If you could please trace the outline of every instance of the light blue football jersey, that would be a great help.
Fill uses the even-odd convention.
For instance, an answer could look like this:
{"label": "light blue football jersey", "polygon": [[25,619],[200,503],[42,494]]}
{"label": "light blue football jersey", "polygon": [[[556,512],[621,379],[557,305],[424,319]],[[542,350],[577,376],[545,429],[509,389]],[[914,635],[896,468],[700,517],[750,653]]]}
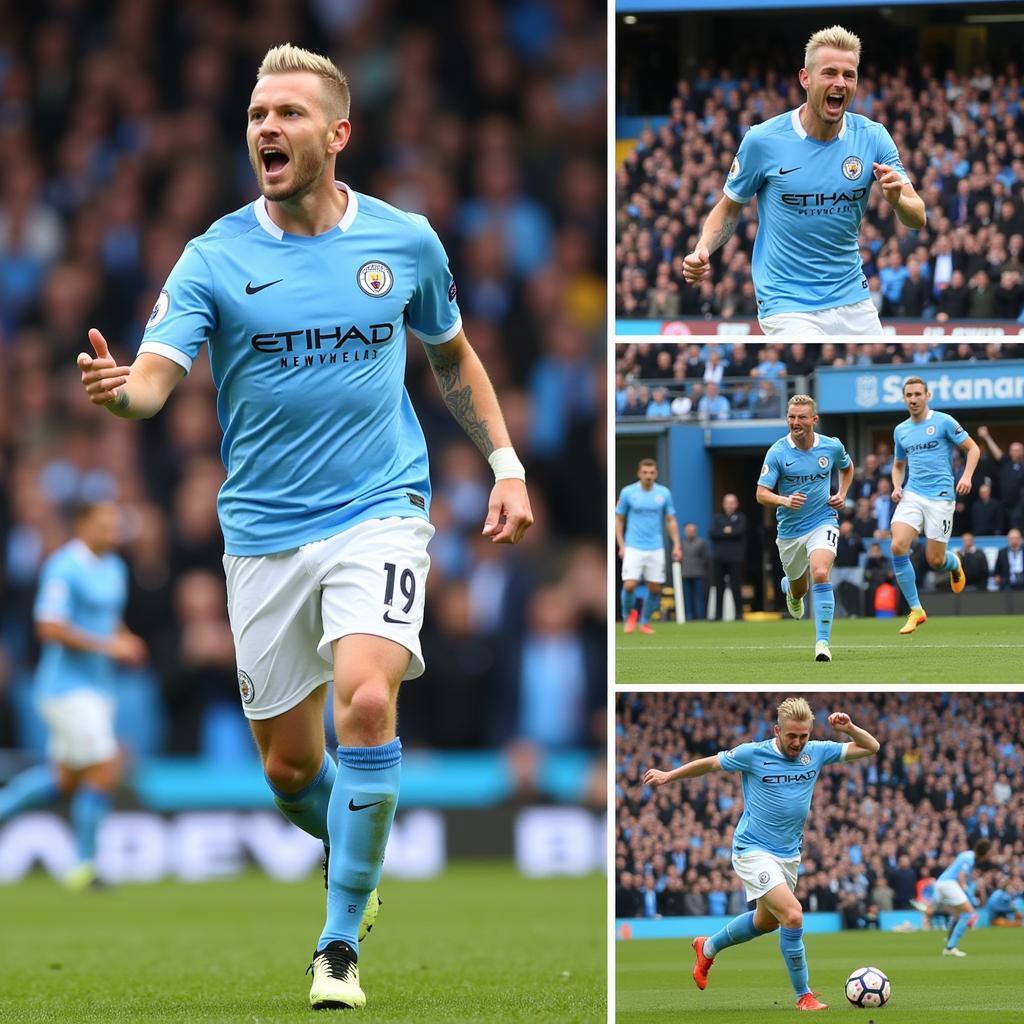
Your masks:
{"label": "light blue football jersey", "polygon": [[788,496],[801,491],[807,497],[804,505],[795,511],[779,505],[776,512],[778,538],[789,539],[803,536],[818,527],[829,523],[838,524],[838,512],[827,504],[831,491],[831,475],[833,467],[844,470],[852,461],[839,439],[815,433],[812,447],[806,452],[796,446],[789,433],[774,443],[768,451],[757,483],[773,490],[780,495]]}
{"label": "light blue football jersey", "polygon": [[[74,539],[52,553],[43,565],[33,613],[36,622],[58,622],[98,637],[112,638],[121,623],[127,598],[128,570],[123,560],[113,552],[98,556],[79,539]],[[90,688],[112,695],[115,678],[115,665],[111,658],[95,652],[75,651],[57,643],[44,643],[35,676],[35,695],[40,700],[77,689]]]}
{"label": "light blue football jersey", "polygon": [[216,221],[206,233],[190,242],[171,273],[150,318],[139,351],[163,355],[189,370],[204,341],[208,340],[227,477],[217,501],[227,554],[254,555],[288,550],[334,534],[372,517],[429,517],[430,488],[425,440],[404,385],[407,326],[428,345],[448,342],[462,330],[456,289],[442,244],[426,220],[338,184],[348,195],[348,208],[336,228],[311,238],[285,233],[271,221],[263,198]]}
{"label": "light blue football jersey", "polygon": [[894,450],[896,460],[908,462],[904,489],[926,498],[953,501],[956,496],[951,460],[953,447],[970,438],[965,429],[952,417],[940,411],[929,410],[928,416],[918,424],[909,418],[897,425],[894,431]]}
{"label": "light blue football jersey", "polygon": [[815,785],[824,766],[844,760],[846,742],[809,740],[800,755],[793,760],[783,755],[774,739],[742,744],[731,750],[719,752],[717,756],[721,768],[727,772],[742,772],[744,808],[733,837],[733,856],[754,850],[762,850],[783,858],[798,857],[802,843],[804,823],[809,812]]}
{"label": "light blue football jersey", "polygon": [[664,522],[666,517],[675,515],[672,495],[668,487],[655,483],[648,492],[638,481],[622,488],[615,510],[616,515],[625,517],[624,539],[626,546],[642,550],[656,550],[664,547]]}
{"label": "light blue football jersey", "polygon": [[825,143],[808,136],[800,121],[798,109],[777,116],[750,129],[743,138],[723,190],[734,202],[745,203],[756,196],[759,222],[753,250],[752,271],[759,316],[835,308],[868,298],[868,288],[859,253],[859,232],[874,177],[873,162],[888,164],[900,173],[905,183],[909,181],[892,138],[882,125],[863,116],[847,112],[837,137]]}
{"label": "light blue football jersey", "polygon": [[937,881],[954,881],[959,882],[961,872],[966,872],[968,885],[970,881],[975,864],[976,856],[972,850],[960,852],[952,863],[939,875]]}

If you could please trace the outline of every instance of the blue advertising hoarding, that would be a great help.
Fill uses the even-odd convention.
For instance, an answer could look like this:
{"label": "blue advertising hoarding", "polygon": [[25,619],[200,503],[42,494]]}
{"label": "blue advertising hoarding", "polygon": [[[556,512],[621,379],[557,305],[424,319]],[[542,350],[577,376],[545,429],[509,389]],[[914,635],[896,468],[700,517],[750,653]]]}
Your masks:
{"label": "blue advertising hoarding", "polygon": [[903,412],[902,383],[908,376],[919,376],[925,380],[932,394],[931,403],[940,410],[978,408],[1024,407],[1024,360],[1001,360],[981,363],[950,362],[920,365],[906,364],[818,369],[816,374],[817,400],[820,413],[879,412]]}

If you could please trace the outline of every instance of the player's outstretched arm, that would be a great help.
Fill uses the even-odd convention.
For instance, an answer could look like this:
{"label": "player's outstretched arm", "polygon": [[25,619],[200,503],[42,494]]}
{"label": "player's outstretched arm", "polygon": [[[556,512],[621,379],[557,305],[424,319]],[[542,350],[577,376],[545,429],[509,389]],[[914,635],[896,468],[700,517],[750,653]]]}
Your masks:
{"label": "player's outstretched arm", "polygon": [[703,226],[700,238],[694,251],[683,259],[683,276],[688,283],[697,284],[711,273],[709,257],[730,238],[735,231],[739,221],[742,205],[723,195],[709,214]]}
{"label": "player's outstretched arm", "polygon": [[162,408],[173,389],[184,376],[184,369],[172,361],[161,356],[147,353],[140,354],[131,366],[118,366],[110,354],[106,340],[100,331],[94,328],[87,333],[95,355],[83,352],[78,355],[77,364],[82,372],[82,383],[92,403],[103,407],[119,417],[130,419],[149,418]]}
{"label": "player's outstretched arm", "polygon": [[971,492],[973,475],[979,461],[981,452],[980,447],[972,438],[968,437],[959,446],[966,454],[965,468],[955,488],[957,494],[962,496]]}
{"label": "player's outstretched arm", "polygon": [[490,496],[487,515],[482,532],[496,543],[517,543],[532,523],[533,518],[525,482],[525,473],[515,454],[493,387],[481,362],[461,330],[456,337],[444,344],[424,346],[443,398],[454,418],[491,464],[496,480]]}
{"label": "player's outstretched arm", "polygon": [[834,712],[829,715],[828,721],[834,730],[848,736],[853,746],[847,749],[845,756],[846,761],[856,760],[872,756],[878,752],[880,748],[879,742],[865,730],[853,724],[848,714],[841,712]]}
{"label": "player's outstretched arm", "polygon": [[657,788],[667,783],[683,779],[696,778],[704,775],[722,770],[717,755],[713,755],[690,762],[670,771],[666,772],[651,768],[646,771],[643,780],[644,784]]}

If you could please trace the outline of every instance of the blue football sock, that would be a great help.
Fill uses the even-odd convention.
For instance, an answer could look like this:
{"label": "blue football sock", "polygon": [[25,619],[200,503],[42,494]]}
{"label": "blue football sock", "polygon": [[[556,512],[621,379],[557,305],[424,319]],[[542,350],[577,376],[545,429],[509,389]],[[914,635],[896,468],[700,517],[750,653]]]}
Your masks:
{"label": "blue football sock", "polygon": [[71,821],[76,837],[78,853],[80,861],[91,861],[95,858],[96,840],[99,825],[103,817],[109,812],[112,802],[111,794],[83,784],[76,791],[71,801],[70,810]]}
{"label": "blue football sock", "polygon": [[0,792],[0,823],[22,811],[48,804],[56,800],[59,794],[56,771],[53,765],[45,764],[32,767],[16,775]]}
{"label": "blue football sock", "polygon": [[972,915],[961,913],[946,943],[946,948],[956,948],[960,939],[967,930]]}
{"label": "blue football sock", "polygon": [[798,998],[810,991],[802,928],[792,928],[780,927],[780,948],[795,992]]}
{"label": "blue football sock", "polygon": [[911,608],[921,607],[917,589],[915,574],[908,555],[892,557],[894,572],[898,586]]}
{"label": "blue football sock", "polygon": [[787,576],[784,575],[781,582],[781,588],[784,594],[790,594],[790,582]]}
{"label": "blue football sock", "polygon": [[622,588],[621,595],[621,603],[623,620],[626,620],[633,609],[634,597],[634,592],[628,591]]}
{"label": "blue football sock", "polygon": [[705,940],[703,952],[707,957],[714,957],[722,950],[734,945],[749,941],[764,933],[757,930],[754,925],[754,912],[750,911],[731,920],[720,930]]}
{"label": "blue football sock", "polygon": [[955,554],[947,548],[944,562],[939,571],[944,571],[951,572],[957,568],[958,560]]}
{"label": "blue football sock", "polygon": [[834,591],[831,582],[827,583],[815,583],[812,588],[816,635],[816,641],[822,641],[829,642],[834,614],[835,606]]}
{"label": "blue football sock", "polygon": [[306,787],[295,793],[286,793],[276,788],[267,780],[274,797],[275,804],[287,818],[304,831],[329,844],[328,823],[328,807],[336,776],[337,770],[333,760],[325,749],[321,769],[317,775]]}
{"label": "blue football sock", "polygon": [[397,738],[384,745],[364,748],[338,747],[338,771],[328,810],[331,855],[329,859],[326,923],[316,948],[322,949],[331,941],[344,940],[358,953],[358,929],[368,897],[378,883],[386,846],[397,804],[401,771],[401,741]]}
{"label": "blue football sock", "polygon": [[648,602],[647,598],[644,594],[636,598],[635,606],[637,607],[639,616],[639,622],[646,622],[646,614]]}

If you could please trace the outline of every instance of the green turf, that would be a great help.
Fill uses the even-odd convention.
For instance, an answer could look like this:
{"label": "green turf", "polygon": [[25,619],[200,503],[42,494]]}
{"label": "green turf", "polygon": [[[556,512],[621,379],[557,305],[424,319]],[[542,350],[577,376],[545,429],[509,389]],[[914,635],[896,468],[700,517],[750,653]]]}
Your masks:
{"label": "green turf", "polygon": [[933,617],[913,634],[901,637],[897,632],[904,620],[842,619],[835,621],[832,637],[832,663],[815,663],[813,621],[655,623],[656,635],[623,635],[621,624],[617,627],[617,683],[778,683],[811,682],[893,684],[999,683],[1024,681],[1024,630],[1018,617]]}
{"label": "green turf", "polygon": [[[963,959],[944,958],[940,953],[944,936],[937,933],[866,933],[811,934],[805,937],[811,984],[829,1006],[825,1021],[834,1013],[854,1024],[995,1024],[1024,1021],[1024,930],[987,928],[968,933],[959,944],[967,956]],[[688,939],[616,942],[616,1024],[705,1021],[709,1024],[748,1024],[795,1019],[795,1001],[775,936],[761,938],[722,953],[710,975],[708,988],[700,993],[691,979],[693,956]],[[890,977],[892,1000],[880,1010],[856,1009],[846,1001],[843,990],[846,977],[860,966],[877,966]]]}
{"label": "green turf", "polygon": [[[69,895],[48,878],[33,876],[16,886],[0,887],[0,1020],[29,1024],[177,1021],[252,1024],[323,1020],[308,1009],[309,976],[304,976],[322,921],[324,892],[317,877],[298,884],[276,883],[254,874],[217,883],[135,886]],[[419,882],[384,881],[380,921],[361,948],[360,971],[367,1009],[344,1017],[364,1022],[487,1021],[606,1021],[605,878],[526,880],[508,864],[458,863],[438,879]]]}

